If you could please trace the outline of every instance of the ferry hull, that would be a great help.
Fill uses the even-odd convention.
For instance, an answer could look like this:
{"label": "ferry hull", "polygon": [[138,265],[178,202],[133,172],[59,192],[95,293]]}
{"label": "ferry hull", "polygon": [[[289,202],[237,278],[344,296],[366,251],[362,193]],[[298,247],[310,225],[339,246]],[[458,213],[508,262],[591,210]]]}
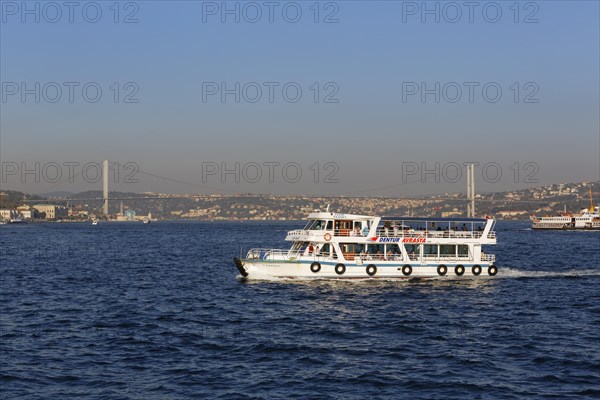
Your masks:
{"label": "ferry hull", "polygon": [[538,221],[534,221],[532,225],[532,229],[539,230],[600,230],[600,222],[587,223],[580,225],[570,223],[568,224],[553,223],[549,222]]}
{"label": "ferry hull", "polygon": [[532,229],[537,230],[569,230],[567,231],[576,230],[584,230],[589,231],[600,230],[600,224],[599,226],[587,227],[576,227],[568,226],[570,227],[560,226],[532,226]]}
{"label": "ferry hull", "polygon": [[277,278],[300,279],[375,279],[379,278],[394,279],[433,278],[476,278],[496,275],[498,271],[496,266],[488,263],[436,264],[421,265],[417,264],[389,264],[385,265],[372,263],[362,265],[338,263],[320,263],[319,271],[314,271],[315,267],[311,268],[311,264],[304,262],[275,261],[271,262],[252,260],[241,260],[234,257],[234,262],[242,278],[252,280],[261,280]]}

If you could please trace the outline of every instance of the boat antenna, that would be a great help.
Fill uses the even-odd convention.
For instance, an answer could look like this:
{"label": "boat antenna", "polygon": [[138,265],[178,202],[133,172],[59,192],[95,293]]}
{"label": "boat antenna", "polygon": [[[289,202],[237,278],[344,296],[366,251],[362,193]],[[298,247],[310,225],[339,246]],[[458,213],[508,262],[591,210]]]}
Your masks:
{"label": "boat antenna", "polygon": [[326,212],[329,212],[330,204],[328,204],[326,208]]}

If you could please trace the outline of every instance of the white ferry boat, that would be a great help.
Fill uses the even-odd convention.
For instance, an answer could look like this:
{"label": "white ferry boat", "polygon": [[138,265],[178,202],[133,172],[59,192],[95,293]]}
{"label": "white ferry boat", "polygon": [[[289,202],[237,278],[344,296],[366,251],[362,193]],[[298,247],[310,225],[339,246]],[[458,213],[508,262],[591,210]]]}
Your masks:
{"label": "white ferry boat", "polygon": [[249,250],[245,258],[233,258],[242,278],[249,279],[292,278],[306,279],[315,278],[335,278],[339,279],[360,278],[429,278],[496,275],[498,270],[494,263],[496,255],[483,253],[482,246],[496,244],[495,219],[465,219],[461,220],[441,219],[393,218],[325,212],[315,212],[308,216],[309,221],[304,229],[288,231],[286,240],[292,242],[291,248],[286,250],[256,248]]}
{"label": "white ferry boat", "polygon": [[600,230],[600,212],[598,212],[594,206],[591,191],[590,189],[590,207],[582,209],[579,213],[576,214],[564,212],[557,216],[536,217],[535,215],[531,215],[532,229],[547,230],[559,229],[564,230]]}
{"label": "white ferry boat", "polygon": [[576,214],[570,213],[563,213],[558,216],[554,216],[536,217],[534,214],[531,218],[532,222],[532,229],[545,230],[561,229],[562,230],[600,230],[600,212],[591,212],[587,209],[582,209],[580,213]]}

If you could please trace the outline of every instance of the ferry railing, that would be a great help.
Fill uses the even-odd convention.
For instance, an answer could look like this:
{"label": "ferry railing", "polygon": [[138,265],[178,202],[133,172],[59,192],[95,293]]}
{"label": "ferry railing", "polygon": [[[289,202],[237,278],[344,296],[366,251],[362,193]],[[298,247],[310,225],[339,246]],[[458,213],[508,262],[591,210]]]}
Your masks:
{"label": "ferry railing", "polygon": [[382,254],[371,254],[362,252],[360,253],[343,253],[345,260],[352,260],[365,262],[388,261],[401,261],[405,258],[400,254],[390,254],[386,255]]}
{"label": "ferry railing", "polygon": [[[402,238],[406,237],[413,238],[423,237],[432,238],[463,238],[474,239],[483,237],[483,231],[435,231],[413,230],[398,230],[381,228],[376,230],[376,235],[379,237],[398,237]],[[491,239],[496,238],[496,232],[491,230],[486,237]]]}
{"label": "ferry railing", "polygon": [[368,234],[368,232],[352,230],[353,229],[336,229],[333,231],[333,235],[339,237],[366,237]]}
{"label": "ferry railing", "polygon": [[334,254],[318,252],[307,252],[306,249],[297,250],[281,249],[253,248],[247,252],[245,260],[277,261],[293,261],[297,260],[301,257],[305,259],[311,259],[315,261],[320,261],[328,259],[337,259],[337,256]]}
{"label": "ferry railing", "polygon": [[473,261],[473,257],[466,255],[439,255],[441,256],[435,255],[423,255],[423,260],[429,262],[443,263],[446,262],[462,262]]}
{"label": "ferry railing", "polygon": [[359,234],[354,231],[349,229],[321,230],[312,230],[298,229],[296,230],[288,231],[288,235],[292,236],[309,235],[313,235],[322,237],[328,233],[333,236],[342,237],[356,236],[360,236],[364,237],[365,236],[362,231]]}
{"label": "ferry railing", "polygon": [[491,262],[495,262],[496,258],[495,254],[481,254],[481,261]]}
{"label": "ferry railing", "polygon": [[254,249],[249,250],[246,256],[246,260],[266,260],[271,261],[284,260],[282,261],[297,259],[301,255],[301,251],[298,250],[280,249],[252,248]]}
{"label": "ferry railing", "polygon": [[323,236],[328,233],[333,236],[340,237],[353,237],[351,236],[360,237],[364,237],[368,235],[368,232],[361,231],[357,233],[355,230],[347,229],[323,230],[310,230],[298,229],[296,230],[288,231],[288,235],[298,236],[301,235],[310,235]]}
{"label": "ferry railing", "polygon": [[310,234],[310,231],[302,229],[298,229],[294,230],[288,231],[288,235],[306,235]]}
{"label": "ferry railing", "polygon": [[[376,230],[376,236],[381,237],[420,238],[418,237],[437,238],[477,239],[483,237],[483,231],[441,230],[428,231],[428,230],[411,230],[388,228],[380,228]],[[369,235],[363,231],[358,232],[348,229],[324,230],[310,230],[299,229],[288,231],[288,236],[313,235],[320,236],[328,233],[336,237],[365,237]],[[487,235],[488,240],[496,238],[496,231],[490,231]]]}

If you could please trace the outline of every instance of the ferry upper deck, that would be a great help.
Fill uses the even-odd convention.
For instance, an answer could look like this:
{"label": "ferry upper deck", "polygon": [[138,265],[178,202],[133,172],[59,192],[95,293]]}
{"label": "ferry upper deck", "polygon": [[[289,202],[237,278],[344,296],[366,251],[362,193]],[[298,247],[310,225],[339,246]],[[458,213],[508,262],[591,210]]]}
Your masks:
{"label": "ferry upper deck", "polygon": [[291,241],[304,240],[317,242],[347,240],[350,236],[356,243],[377,241],[382,242],[389,237],[391,242],[395,238],[419,238],[428,242],[444,242],[451,238],[455,240],[476,241],[482,244],[496,244],[495,219],[454,218],[422,218],[400,217],[381,217],[323,212],[309,214],[309,221],[303,229],[299,229],[288,232],[286,240]]}

